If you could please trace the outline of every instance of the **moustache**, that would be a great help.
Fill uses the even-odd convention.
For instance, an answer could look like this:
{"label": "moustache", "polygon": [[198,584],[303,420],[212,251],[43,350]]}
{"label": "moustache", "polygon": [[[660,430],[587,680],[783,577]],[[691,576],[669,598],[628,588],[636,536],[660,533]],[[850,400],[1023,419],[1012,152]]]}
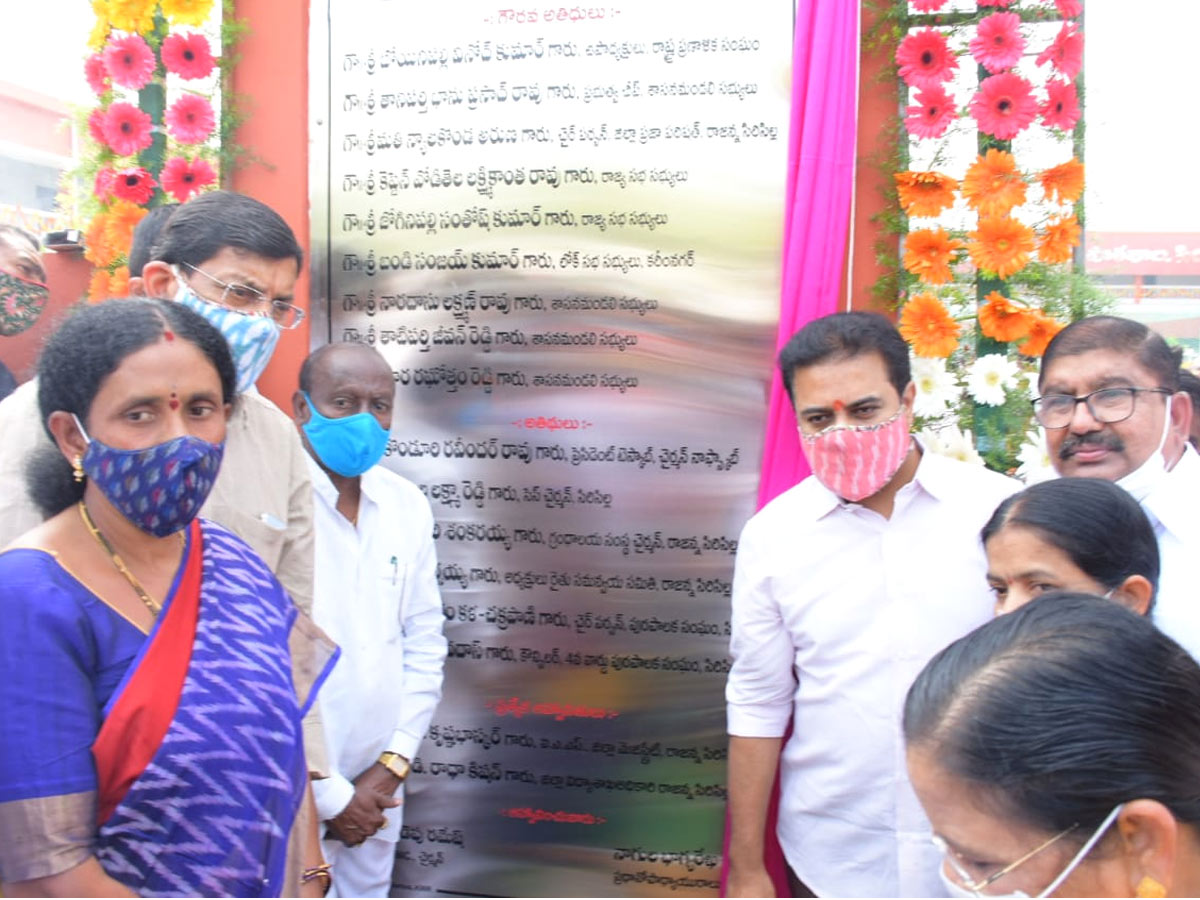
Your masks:
{"label": "moustache", "polygon": [[1125,448],[1122,440],[1115,435],[1102,432],[1090,432],[1085,434],[1068,436],[1061,445],[1058,454],[1059,460],[1066,460],[1083,448],[1090,446],[1098,446],[1116,452],[1122,452]]}

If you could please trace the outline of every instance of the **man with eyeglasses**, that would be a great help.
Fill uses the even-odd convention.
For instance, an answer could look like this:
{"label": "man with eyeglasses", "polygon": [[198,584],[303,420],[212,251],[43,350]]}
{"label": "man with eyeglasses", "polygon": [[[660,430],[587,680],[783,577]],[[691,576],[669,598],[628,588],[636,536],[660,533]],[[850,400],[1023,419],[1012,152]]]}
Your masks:
{"label": "man with eyeglasses", "polygon": [[1034,414],[1044,429],[1050,458],[1059,474],[1069,477],[1095,477],[1113,481],[1125,488],[1142,504],[1158,535],[1162,571],[1153,616],[1157,625],[1200,659],[1200,606],[1197,602],[1200,573],[1200,456],[1187,444],[1193,411],[1188,395],[1179,388],[1180,350],[1170,348],[1163,338],[1140,323],[1119,317],[1095,316],[1071,324],[1051,341],[1043,357]]}
{"label": "man with eyeglasses", "polygon": [[[289,417],[253,387],[269,360],[282,330],[296,326],[304,315],[292,300],[304,254],[288,224],[273,209],[247,196],[222,190],[201,194],[175,209],[160,230],[140,275],[145,296],[181,301],[213,323],[229,341],[237,371],[238,399],[227,426],[226,447],[220,473],[201,514],[231,530],[248,543],[269,566],[302,611],[312,613],[314,545],[312,490],[306,455]],[[26,492],[24,474],[28,459],[50,443],[40,423],[36,386],[30,383],[0,403],[0,548],[43,519]],[[311,712],[304,722],[309,769],[326,774],[326,747],[318,715]],[[134,247],[129,255],[140,255],[145,248]]]}

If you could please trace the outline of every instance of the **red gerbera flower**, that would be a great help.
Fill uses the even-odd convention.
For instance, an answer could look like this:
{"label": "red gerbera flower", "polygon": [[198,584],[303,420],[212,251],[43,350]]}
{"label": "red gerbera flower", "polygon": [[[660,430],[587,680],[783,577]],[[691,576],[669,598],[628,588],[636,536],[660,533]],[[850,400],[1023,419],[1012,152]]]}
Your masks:
{"label": "red gerbera flower", "polygon": [[212,107],[206,99],[196,94],[184,94],[165,113],[165,120],[172,136],[181,143],[190,144],[202,142],[212,133],[215,123]]}
{"label": "red gerbera flower", "polygon": [[919,91],[914,98],[917,104],[907,107],[906,127],[909,133],[921,138],[939,138],[943,136],[957,113],[952,98],[942,85],[936,85]]}
{"label": "red gerbera flower", "polygon": [[203,34],[197,33],[186,34],[172,33],[163,42],[161,52],[163,63],[167,70],[185,79],[200,79],[209,75],[215,64],[208,40]]}
{"label": "red gerbera flower", "polygon": [[925,28],[909,34],[898,46],[895,56],[900,75],[909,86],[920,88],[934,87],[950,79],[958,64],[957,59],[949,47],[944,35],[932,28]]}
{"label": "red gerbera flower", "polygon": [[191,161],[177,155],[167,161],[161,172],[162,184],[163,189],[181,204],[204,187],[214,182],[216,175],[211,165],[203,158],[197,158]]}
{"label": "red gerbera flower", "polygon": [[139,90],[149,82],[153,75],[155,67],[155,59],[153,51],[142,37],[136,34],[129,34],[119,38],[111,38],[104,51],[104,62],[114,83],[128,89]]}
{"label": "red gerbera flower", "polygon": [[112,168],[106,166],[98,170],[95,177],[94,186],[94,195],[103,202],[108,200],[113,195],[114,187],[114,183],[116,174]]}
{"label": "red gerbera flower", "polygon": [[989,77],[983,80],[970,105],[971,112],[981,130],[1001,140],[1008,140],[1026,128],[1037,116],[1038,106],[1029,81],[1011,72],[1006,72]]}
{"label": "red gerbera flower", "polygon": [[1042,121],[1048,127],[1056,128],[1066,131],[1074,128],[1081,115],[1075,83],[1051,79],[1046,82],[1047,100],[1041,107]]}
{"label": "red gerbera flower", "polygon": [[970,51],[974,58],[992,74],[1016,66],[1025,49],[1025,41],[1019,29],[1020,19],[1016,13],[1005,12],[988,15],[979,22],[976,32],[969,45]]}
{"label": "red gerbera flower", "polygon": [[1065,18],[1071,18],[1079,16],[1083,10],[1083,5],[1081,0],[1055,0],[1055,4],[1060,15]]}
{"label": "red gerbera flower", "polygon": [[150,146],[152,141],[150,116],[135,106],[127,102],[117,102],[110,106],[104,118],[103,131],[104,142],[119,156],[127,156],[132,155]]}
{"label": "red gerbera flower", "polygon": [[93,140],[102,145],[106,145],[107,141],[104,131],[104,123],[106,119],[106,109],[98,107],[92,110],[88,117],[87,124],[88,130]]}
{"label": "red gerbera flower", "polygon": [[1056,70],[1070,79],[1074,79],[1080,72],[1083,62],[1083,34],[1079,31],[1076,23],[1065,22],[1054,40],[1035,60],[1039,67],[1049,61]]}
{"label": "red gerbera flower", "polygon": [[939,11],[945,4],[947,0],[912,0],[912,4],[915,10],[922,13],[929,13]]}
{"label": "red gerbera flower", "polygon": [[141,167],[127,167],[116,172],[114,177],[112,190],[117,197],[139,205],[147,203],[153,195],[156,184],[155,180],[147,170]]}
{"label": "red gerbera flower", "polygon": [[94,52],[85,62],[85,76],[89,86],[96,95],[100,96],[112,89],[112,83],[102,55]]}

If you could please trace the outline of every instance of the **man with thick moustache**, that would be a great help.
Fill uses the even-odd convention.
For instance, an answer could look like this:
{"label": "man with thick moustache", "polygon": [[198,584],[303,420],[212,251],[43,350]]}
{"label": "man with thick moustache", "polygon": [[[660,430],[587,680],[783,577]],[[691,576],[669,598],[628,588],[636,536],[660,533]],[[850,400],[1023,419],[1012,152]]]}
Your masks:
{"label": "man with thick moustache", "polygon": [[1139,501],[1153,524],[1159,541],[1161,572],[1153,616],[1157,625],[1200,660],[1200,512],[1200,455],[1187,443],[1193,414],[1190,398],[1180,387],[1180,352],[1145,325],[1119,316],[1086,317],[1066,327],[1050,342],[1043,357],[1034,412],[1045,431],[1050,460],[1059,474],[1068,477],[1095,477],[1117,482]]}
{"label": "man with thick moustache", "polygon": [[[793,336],[779,354],[779,370],[794,407],[801,443],[814,474],[767,504],[747,523],[739,540],[732,593],[731,669],[726,689],[729,747],[728,779],[730,828],[728,896],[773,896],[774,889],[764,865],[764,833],[775,772],[780,771],[779,840],[791,872],[792,896],[941,896],[944,889],[937,870],[943,861],[907,776],[900,720],[905,691],[927,661],[942,648],[992,617],[993,602],[978,534],[998,503],[1020,486],[1002,475],[927,451],[910,434],[915,393],[908,347],[892,322],[877,313],[848,312],[813,320]],[[782,740],[790,718],[791,738]]]}
{"label": "man with thick moustache", "polygon": [[[141,272],[142,294],[183,303],[215,325],[228,340],[237,372],[237,402],[229,420],[225,452],[217,481],[200,513],[243,538],[270,567],[301,610],[311,613],[313,570],[313,521],[312,488],[304,450],[289,417],[253,387],[272,355],[282,330],[296,326],[305,314],[293,302],[294,288],[304,256],[292,230],[276,211],[249,196],[227,191],[212,191],[196,197],[169,214]],[[41,447],[53,448],[38,415],[36,379],[30,380],[0,404],[0,548],[43,519],[24,488],[27,462]],[[308,766],[316,774],[324,774],[327,754],[316,705],[304,721]]]}
{"label": "man with thick moustache", "polygon": [[333,867],[332,897],[387,897],[402,820],[399,794],[440,697],[447,643],[443,635],[443,609],[437,584],[432,511],[418,487],[381,465],[392,425],[394,381],[390,367],[376,349],[360,344],[330,344],[315,350],[303,365],[293,403],[294,417],[302,432],[314,488],[316,543],[314,619],[342,648],[339,662],[322,689],[321,700],[331,756],[331,777],[313,783],[317,812],[325,827],[324,854]]}

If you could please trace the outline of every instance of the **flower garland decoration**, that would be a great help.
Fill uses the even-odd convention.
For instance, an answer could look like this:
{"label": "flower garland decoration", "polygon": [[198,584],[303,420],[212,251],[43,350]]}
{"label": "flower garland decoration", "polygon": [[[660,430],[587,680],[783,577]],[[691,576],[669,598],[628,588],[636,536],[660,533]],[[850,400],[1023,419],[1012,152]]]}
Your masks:
{"label": "flower garland decoration", "polygon": [[[1083,56],[1080,0],[977,0],[975,12],[947,11],[945,0],[895,0],[884,14],[902,94],[900,166],[892,171],[902,239],[896,262],[900,332],[912,349],[917,431],[930,449],[1033,478],[1044,453],[1029,444],[1041,435],[1032,417],[1030,390],[1042,352],[1068,319],[1089,311],[1054,289],[1076,277],[1071,268],[1081,239],[1084,168],[1076,154],[1082,113],[1078,83]],[[1012,138],[1041,128],[1059,139],[1062,155],[1053,165],[1030,172],[1013,149]],[[964,133],[973,133],[978,152],[966,160],[959,151]]]}
{"label": "flower garland decoration", "polygon": [[166,203],[182,203],[202,191],[216,186],[220,175],[221,136],[213,100],[220,98],[221,60],[204,30],[212,28],[215,0],[91,0],[96,21],[90,37],[83,71],[98,103],[86,115],[88,142],[82,167],[74,175],[86,177],[94,187],[86,210],[91,216],[84,229],[85,257],[96,267],[87,294],[92,303],[127,292],[130,274],[126,265],[134,228],[152,207]]}

